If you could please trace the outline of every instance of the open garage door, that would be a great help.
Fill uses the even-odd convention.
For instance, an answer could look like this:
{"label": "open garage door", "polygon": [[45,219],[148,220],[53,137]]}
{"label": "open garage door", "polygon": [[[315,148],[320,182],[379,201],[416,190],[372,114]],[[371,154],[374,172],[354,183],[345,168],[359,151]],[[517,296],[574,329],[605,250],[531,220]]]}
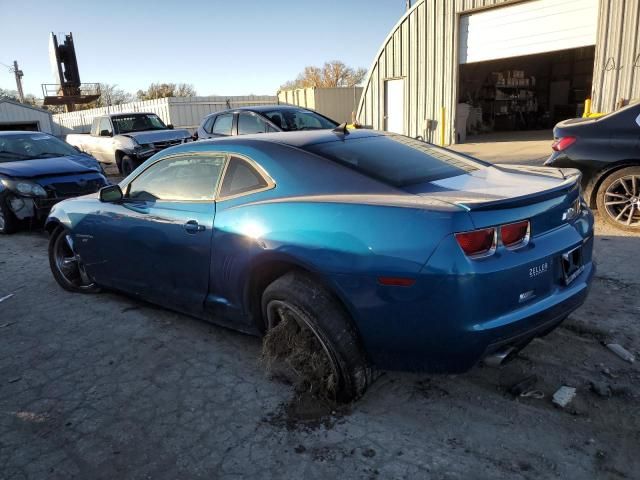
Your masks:
{"label": "open garage door", "polygon": [[[460,16],[459,82],[458,99],[467,106],[457,108],[456,129],[457,141],[463,141],[467,135],[518,130],[550,130],[557,121],[582,115],[585,99],[591,97],[598,15],[598,0],[530,0],[487,9]],[[462,118],[463,112],[469,112],[469,117]]]}
{"label": "open garage door", "polygon": [[533,0],[513,5],[488,9],[480,12],[461,16],[460,25],[459,62],[462,64],[562,50],[594,45],[596,41],[598,12],[598,0]]}

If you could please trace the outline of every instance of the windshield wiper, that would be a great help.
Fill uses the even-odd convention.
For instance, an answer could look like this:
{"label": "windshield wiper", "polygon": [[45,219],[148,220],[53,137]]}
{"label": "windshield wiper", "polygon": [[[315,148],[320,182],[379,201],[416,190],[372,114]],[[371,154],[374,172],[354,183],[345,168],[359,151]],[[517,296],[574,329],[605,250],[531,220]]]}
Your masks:
{"label": "windshield wiper", "polygon": [[0,150],[0,155],[11,155],[18,158],[30,159],[34,158],[32,156],[25,154],[24,154],[17,152],[2,150]]}

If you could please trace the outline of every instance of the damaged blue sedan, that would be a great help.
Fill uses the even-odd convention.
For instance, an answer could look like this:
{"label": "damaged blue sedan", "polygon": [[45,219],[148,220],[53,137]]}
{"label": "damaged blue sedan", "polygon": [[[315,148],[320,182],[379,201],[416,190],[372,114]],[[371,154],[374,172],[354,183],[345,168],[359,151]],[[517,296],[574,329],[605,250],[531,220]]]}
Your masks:
{"label": "damaged blue sedan", "polygon": [[95,159],[78,151],[71,146],[53,136],[41,132],[8,131],[0,133],[0,233],[8,234],[16,231],[21,224],[43,224],[52,205],[64,199],[96,192],[108,183],[102,173],[102,169]]}
{"label": "damaged blue sedan", "polygon": [[113,289],[238,330],[263,336],[263,355],[269,368],[290,373],[290,379],[303,388],[326,392],[344,402],[361,396],[371,383],[374,368],[440,372],[463,372],[482,360],[496,363],[516,353],[534,338],[548,333],[584,302],[595,268],[592,259],[594,217],[580,197],[579,171],[550,168],[497,166],[404,136],[368,130],[348,131],[343,125],[333,130],[239,136],[182,145],[157,153],[118,185],[104,187],[100,193],[58,203],[48,217],[50,267],[56,280],[66,290],[89,293],[102,288]]}

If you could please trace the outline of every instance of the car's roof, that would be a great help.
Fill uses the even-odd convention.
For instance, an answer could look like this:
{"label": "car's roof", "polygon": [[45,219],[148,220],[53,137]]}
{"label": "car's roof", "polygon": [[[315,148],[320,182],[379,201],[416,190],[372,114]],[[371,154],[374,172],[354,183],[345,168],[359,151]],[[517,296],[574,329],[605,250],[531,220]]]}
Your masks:
{"label": "car's roof", "polygon": [[45,132],[35,131],[26,130],[22,131],[17,130],[19,131],[0,131],[0,136],[10,135],[27,134],[42,135],[53,136]]}
{"label": "car's roof", "polygon": [[312,111],[306,108],[293,105],[279,105],[275,104],[273,105],[265,105],[247,106],[228,109],[211,113],[206,116],[207,118],[213,116],[226,113],[238,111],[248,111],[260,113],[274,111],[274,110],[287,111]]}
{"label": "car's roof", "polygon": [[241,145],[248,141],[258,141],[270,143],[276,143],[300,148],[310,145],[330,142],[388,135],[388,133],[369,129],[348,130],[347,134],[333,130],[323,129],[321,130],[293,131],[289,132],[262,133],[258,134],[221,137],[213,139],[199,141],[200,144],[210,144],[214,145],[223,144],[230,144]]}
{"label": "car's roof", "polygon": [[100,115],[101,117],[105,116],[106,117],[110,117],[110,118],[122,116],[137,115],[157,115],[156,113],[152,112],[123,112],[119,113],[114,113],[102,115]]}
{"label": "car's roof", "polygon": [[247,110],[259,112],[269,111],[276,110],[304,110],[308,111],[308,109],[299,106],[282,104],[278,104],[274,105],[262,105],[242,107],[237,108],[236,110]]}

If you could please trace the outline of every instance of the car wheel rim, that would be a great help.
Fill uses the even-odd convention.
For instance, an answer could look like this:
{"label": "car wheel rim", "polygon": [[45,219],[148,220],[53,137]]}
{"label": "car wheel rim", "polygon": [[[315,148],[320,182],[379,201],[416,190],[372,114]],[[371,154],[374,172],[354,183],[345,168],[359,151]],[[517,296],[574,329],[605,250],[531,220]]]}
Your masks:
{"label": "car wheel rim", "polygon": [[[262,353],[267,355],[269,363],[274,362],[269,367],[295,385],[299,389],[323,396],[334,401],[338,390],[338,384],[340,377],[336,361],[327,344],[315,329],[305,313],[295,306],[285,301],[273,300],[267,304],[267,318],[269,330],[265,339],[265,348]],[[279,343],[269,348],[268,342],[272,332],[277,332],[277,336],[272,340]]]}
{"label": "car wheel rim", "polygon": [[72,286],[81,289],[92,289],[95,285],[86,272],[84,266],[79,257],[75,252],[73,246],[73,241],[70,235],[60,235],[56,240],[54,251],[55,264],[58,271],[64,280]]}
{"label": "car wheel rim", "polygon": [[634,175],[628,175],[615,180],[606,190],[604,194],[604,205],[608,216],[618,223],[627,226],[636,227],[640,226],[640,176]]}

